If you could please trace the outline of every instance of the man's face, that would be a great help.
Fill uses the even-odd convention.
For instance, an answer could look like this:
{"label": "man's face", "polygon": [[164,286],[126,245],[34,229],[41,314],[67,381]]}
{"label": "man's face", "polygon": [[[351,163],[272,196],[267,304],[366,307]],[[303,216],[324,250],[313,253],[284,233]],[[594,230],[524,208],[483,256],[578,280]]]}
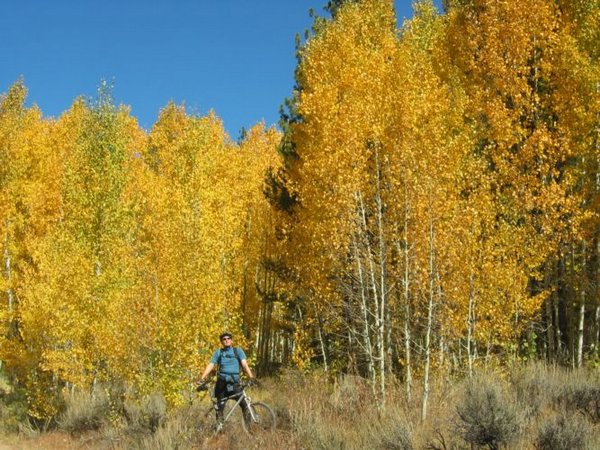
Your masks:
{"label": "man's face", "polygon": [[224,347],[230,347],[232,344],[232,339],[230,336],[226,336],[221,339],[221,342]]}

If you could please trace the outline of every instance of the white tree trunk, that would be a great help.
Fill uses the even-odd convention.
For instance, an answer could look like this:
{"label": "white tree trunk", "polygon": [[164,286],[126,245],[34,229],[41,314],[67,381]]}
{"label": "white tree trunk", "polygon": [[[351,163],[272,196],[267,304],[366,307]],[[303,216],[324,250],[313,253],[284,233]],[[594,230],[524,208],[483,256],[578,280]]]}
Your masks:
{"label": "white tree trunk", "polygon": [[411,331],[411,307],[410,302],[411,298],[410,293],[410,249],[408,236],[409,218],[410,210],[408,196],[408,185],[405,180],[405,197],[404,220],[404,251],[402,252],[398,244],[398,254],[403,254],[404,258],[403,292],[404,300],[404,333],[405,355],[405,385],[407,400],[410,401],[412,396],[412,382],[411,341],[412,340]]}
{"label": "white tree trunk", "polygon": [[552,310],[552,306],[554,299],[555,294],[553,292],[545,303],[546,316],[547,326],[547,333],[546,333],[548,345],[547,352],[547,362],[553,361],[556,356],[555,349],[555,334],[553,316]]}
{"label": "white tree trunk", "polygon": [[383,407],[385,403],[386,369],[386,322],[388,305],[387,302],[387,281],[386,258],[386,248],[384,228],[384,206],[381,191],[381,167],[379,157],[378,146],[376,146],[376,170],[377,174],[376,179],[376,198],[378,233],[379,257],[380,299],[378,325],[378,336],[377,336],[379,351],[379,356],[380,391],[382,402]]}
{"label": "white tree trunk", "polygon": [[407,234],[405,231],[405,248],[403,253],[398,243],[398,250],[399,254],[404,253],[404,266],[403,286],[404,308],[404,319],[403,323],[405,360],[405,390],[409,402],[412,396],[412,386],[411,347],[411,328],[410,319],[411,315],[410,300],[410,292],[409,251],[407,239]]}
{"label": "white tree trunk", "polygon": [[363,332],[363,343],[367,359],[367,371],[374,384],[375,376],[373,354],[370,332],[370,328],[369,313],[367,304],[367,300],[364,276],[364,270],[363,270],[357,241],[354,242],[355,250],[355,259],[356,259],[358,275],[360,287],[360,306]]}
{"label": "white tree trunk", "polygon": [[[381,315],[379,308],[379,294],[377,284],[377,279],[374,259],[368,236],[368,230],[366,218],[366,212],[362,195],[359,191],[357,197],[359,204],[362,222],[364,236],[365,236],[366,253],[369,269],[369,275],[373,297],[372,298],[372,303],[374,308],[373,315],[375,319],[375,328],[376,332],[375,339],[375,345],[374,354],[379,355],[383,352],[381,348],[383,344],[379,338],[382,327],[380,323]],[[380,377],[383,374],[379,373]]]}
{"label": "white tree trunk", "polygon": [[475,306],[474,291],[474,272],[472,267],[469,278],[469,295],[468,304],[467,327],[467,347],[468,371],[468,375],[470,379],[473,375],[473,355],[471,345],[472,345],[474,326],[474,310]]}
{"label": "white tree trunk", "polygon": [[8,282],[7,295],[7,309],[10,316],[14,311],[14,294],[11,285],[12,273],[11,262],[11,258],[9,250],[9,241],[8,236],[6,236],[4,250],[4,267],[5,277]]}
{"label": "white tree trunk", "polygon": [[431,197],[429,200],[429,290],[428,297],[427,320],[425,339],[425,361],[423,383],[423,390],[421,416],[422,421],[426,420],[428,405],[428,400],[430,388],[430,374],[431,352],[431,337],[433,325],[433,317],[435,293],[435,234],[432,213]]}
{"label": "white tree trunk", "polygon": [[322,330],[322,323],[321,318],[318,318],[318,330],[319,340],[321,348],[324,366],[324,371],[327,372],[329,368],[328,363],[328,359],[326,351],[326,347]]}
{"label": "white tree trunk", "polygon": [[578,367],[582,367],[583,363],[584,330],[585,305],[586,303],[587,279],[587,267],[586,260],[587,256],[586,251],[587,242],[583,239],[581,256],[582,264],[582,271],[580,279],[581,286],[580,287],[580,302],[578,322],[577,337],[576,363]]}
{"label": "white tree trunk", "polygon": [[585,306],[585,302],[583,298],[582,299],[579,310],[578,332],[577,353],[577,367],[583,367],[583,355],[584,333],[584,326]]}
{"label": "white tree trunk", "polygon": [[600,345],[600,305],[597,305],[595,309],[595,342],[594,344],[597,352],[598,352],[598,348]]}

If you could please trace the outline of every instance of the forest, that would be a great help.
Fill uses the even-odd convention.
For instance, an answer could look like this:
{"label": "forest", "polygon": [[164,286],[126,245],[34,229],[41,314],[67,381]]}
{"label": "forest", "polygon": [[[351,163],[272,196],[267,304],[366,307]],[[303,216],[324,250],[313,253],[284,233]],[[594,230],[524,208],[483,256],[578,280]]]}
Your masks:
{"label": "forest", "polygon": [[160,391],[172,408],[183,404],[225,329],[232,332],[262,378],[291,369],[329,379],[352,374],[365,382],[379,408],[385,408],[390,388],[400,387],[406,399],[418,398],[420,416],[425,421],[435,380],[468,378],[483,370],[502,370],[532,360],[569,368],[598,368],[600,357],[600,6],[599,0],[447,0],[439,12],[430,0],[415,2],[413,18],[398,25],[392,0],[339,0],[328,2],[324,15],[313,13],[313,28],[297,38],[295,86],[281,109],[279,128],[257,124],[233,140],[216,114],[190,115],[184,105],[167,104],[149,131],[141,128],[127,106],[114,104],[109,83],[101,83],[96,99],[79,98],[58,118],[47,118],[37,106],[28,106],[26,82],[18,79],[0,98],[0,368],[4,389],[24,392],[29,417],[48,421],[62,412],[65,394],[116,383],[126,384],[140,396]]}

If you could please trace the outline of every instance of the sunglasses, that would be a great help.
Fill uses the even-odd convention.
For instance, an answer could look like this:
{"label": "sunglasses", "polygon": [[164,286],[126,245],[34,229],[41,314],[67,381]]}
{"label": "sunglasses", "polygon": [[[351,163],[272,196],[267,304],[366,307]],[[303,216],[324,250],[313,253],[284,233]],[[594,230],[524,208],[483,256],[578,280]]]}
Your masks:
{"label": "sunglasses", "polygon": [[230,340],[233,338],[229,337],[226,337],[222,338],[222,341]]}

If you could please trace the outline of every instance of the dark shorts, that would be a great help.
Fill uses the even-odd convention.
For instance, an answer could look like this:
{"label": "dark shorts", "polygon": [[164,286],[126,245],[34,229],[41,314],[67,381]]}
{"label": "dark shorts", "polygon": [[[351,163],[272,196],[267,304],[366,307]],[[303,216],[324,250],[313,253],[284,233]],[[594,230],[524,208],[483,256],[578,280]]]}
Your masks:
{"label": "dark shorts", "polygon": [[[233,377],[229,376],[225,377],[220,375],[216,382],[214,394],[217,399],[219,403],[219,408],[222,410],[224,407],[224,402],[222,402],[222,399],[233,396],[236,401],[238,396],[235,394],[240,394],[242,390],[239,383],[239,376],[235,376]],[[240,403],[240,407],[246,412],[247,406],[245,400]]]}

